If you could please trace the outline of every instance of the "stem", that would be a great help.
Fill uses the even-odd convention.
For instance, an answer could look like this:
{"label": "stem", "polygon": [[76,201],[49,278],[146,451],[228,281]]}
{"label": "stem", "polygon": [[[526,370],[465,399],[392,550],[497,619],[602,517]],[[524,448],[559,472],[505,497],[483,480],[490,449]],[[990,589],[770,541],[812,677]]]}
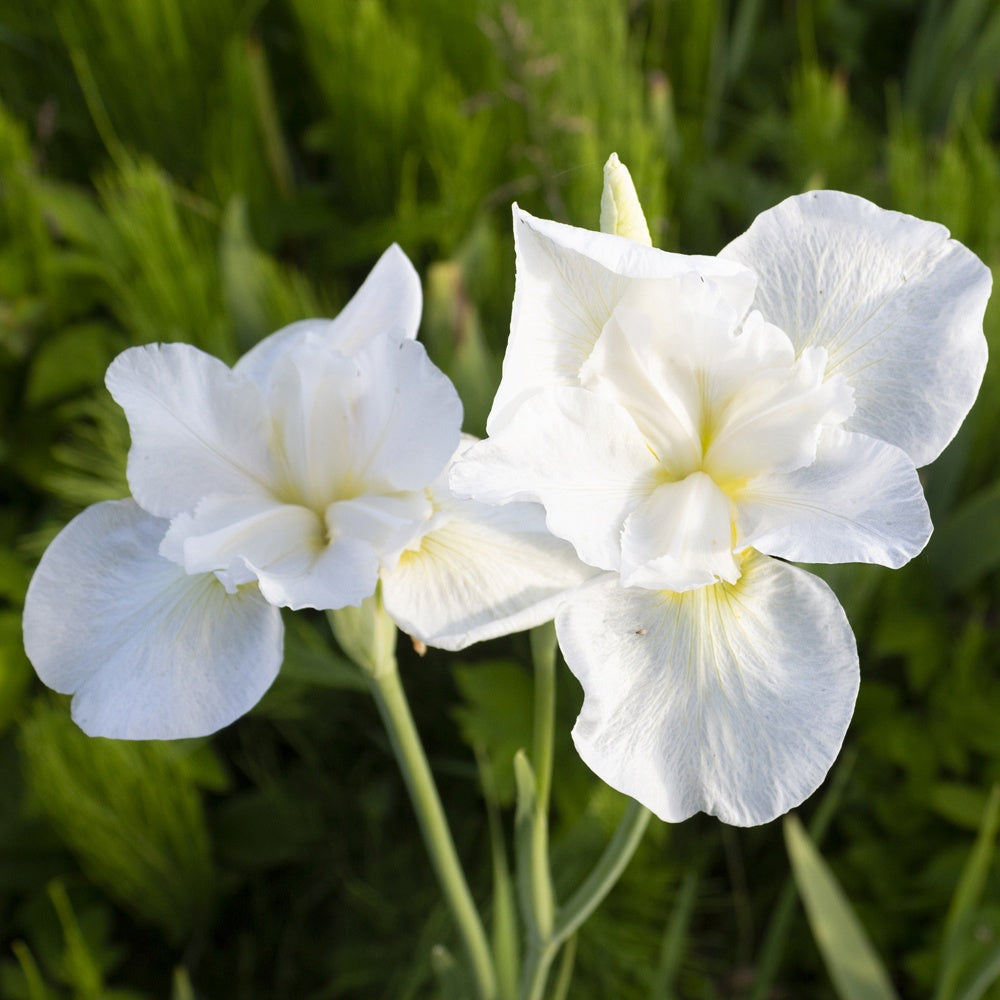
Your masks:
{"label": "stem", "polygon": [[552,781],[556,684],[556,638],[554,626],[551,622],[532,630],[530,639],[534,671],[533,769],[522,755],[515,763],[515,771],[520,774],[517,827],[515,839],[521,904],[526,932],[527,952],[521,980],[521,997],[533,1000],[542,996],[548,971],[557,949],[551,942],[555,913],[555,901],[548,856],[548,816]]}
{"label": "stem", "polygon": [[533,731],[533,761],[536,784],[536,800],[539,813],[547,816],[550,802],[554,749],[554,725],[556,690],[556,658],[557,642],[553,623],[549,622],[532,630],[530,635],[532,656],[534,667],[535,697]]}
{"label": "stem", "polygon": [[444,811],[397,671],[384,669],[377,672],[365,672],[409,792],[429,856],[454,919],[467,954],[479,1000],[494,1000],[497,988],[492,958],[484,929],[460,864]]}
{"label": "stem", "polygon": [[531,647],[534,670],[533,770],[534,792],[530,815],[524,819],[530,828],[526,832],[527,848],[519,861],[526,866],[528,878],[522,883],[527,889],[523,902],[531,946],[545,942],[551,936],[555,914],[555,900],[549,863],[548,821],[554,753],[554,722],[556,691],[556,639],[554,625],[550,622],[531,630]]}
{"label": "stem", "polygon": [[553,937],[556,944],[561,944],[582,925],[618,881],[638,847],[652,814],[637,802],[631,799],[613,837],[590,874],[562,908],[557,918]]}
{"label": "stem", "polygon": [[551,939],[547,942],[540,942],[532,945],[528,952],[523,970],[521,990],[521,1000],[543,1000],[545,986],[551,965],[558,951],[558,947]]}
{"label": "stem", "polygon": [[550,1000],[565,1000],[569,995],[569,989],[571,984],[576,953],[577,938],[575,934],[570,936],[563,948],[562,957],[557,972]]}
{"label": "stem", "polygon": [[619,826],[591,873],[564,906],[559,909],[551,934],[546,939],[533,941],[529,948],[522,974],[521,1000],[542,1000],[549,971],[560,947],[571,938],[602,901],[618,881],[638,847],[652,814],[637,802],[630,800]]}

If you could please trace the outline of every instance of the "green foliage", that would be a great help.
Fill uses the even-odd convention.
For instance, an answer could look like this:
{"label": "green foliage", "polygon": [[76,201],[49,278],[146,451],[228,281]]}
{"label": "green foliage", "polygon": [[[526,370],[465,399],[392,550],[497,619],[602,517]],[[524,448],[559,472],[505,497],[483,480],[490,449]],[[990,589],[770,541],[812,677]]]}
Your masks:
{"label": "green foliage", "polygon": [[786,842],[797,884],[812,930],[838,994],[844,1000],[893,1000],[897,995],[892,987],[887,974],[868,937],[839,886],[806,834],[797,818],[790,816],[784,822]]}
{"label": "green foliage", "polygon": [[29,796],[77,858],[91,879],[138,916],[159,925],[172,940],[182,940],[208,920],[216,890],[199,786],[219,787],[224,780],[211,753],[176,744],[132,743],[87,738],[69,719],[62,704],[51,706],[38,705],[21,730]]}
{"label": "green foliage", "polygon": [[[1000,109],[996,101],[1000,14],[990,1],[721,0],[404,2],[400,0],[158,0],[9,0],[0,17],[0,996],[14,997],[445,997],[457,952],[401,785],[358,672],[334,652],[322,621],[290,615],[284,671],[253,715],[200,747],[87,741],[39,688],[20,649],[19,614],[31,568],[55,530],[86,504],[126,494],[127,426],[101,384],[107,362],[126,345],[183,339],[231,361],[275,328],[309,315],[334,315],[387,244],[398,240],[419,267],[426,295],[422,339],[464,397],[467,431],[482,433],[505,345],[513,283],[509,204],[583,226],[596,225],[603,160],[615,149],[630,167],[658,246],[714,254],[761,210],[806,187],[835,186],[944,224],[989,264],[1000,262]],[[979,402],[956,441],[924,476],[937,532],[925,554],[900,572],[841,566],[822,571],[844,602],[859,640],[863,683],[848,742],[857,764],[838,773],[829,807],[804,806],[824,823],[823,854],[902,996],[997,996],[1000,878],[989,863],[989,788],[1000,780],[1000,658],[997,654],[1000,370],[991,364]],[[727,831],[698,818],[673,830],[656,823],[616,891],[578,934],[569,997],[832,997],[806,927],[794,919],[780,830]],[[527,643],[513,638],[468,651],[458,668],[444,654],[396,650],[480,902],[494,898],[492,935],[513,950],[518,939],[509,884],[515,753],[532,742]],[[560,667],[551,831],[556,897],[572,894],[615,830],[623,804],[579,763],[568,737],[581,693]],[[985,325],[993,354],[1000,346],[1000,311],[991,306]],[[489,789],[490,823],[483,816],[479,780]]]}

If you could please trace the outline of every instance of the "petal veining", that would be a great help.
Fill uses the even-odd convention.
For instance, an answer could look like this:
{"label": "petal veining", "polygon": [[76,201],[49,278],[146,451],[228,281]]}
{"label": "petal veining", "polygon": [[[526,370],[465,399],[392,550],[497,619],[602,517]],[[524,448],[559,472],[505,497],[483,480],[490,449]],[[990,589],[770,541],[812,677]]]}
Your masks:
{"label": "petal veining", "polygon": [[41,679],[54,690],[73,695],[72,716],[89,735],[129,739],[173,739],[203,736],[225,726],[249,710],[270,686],[282,661],[283,632],[280,611],[266,603],[253,586],[229,595],[212,574],[189,575],[157,551],[167,523],[149,515],[130,500],[94,504],[67,525],[44,554],[29,588],[24,611],[25,648]]}
{"label": "petal veining", "polygon": [[908,454],[889,444],[860,434],[829,428],[820,436],[815,462],[792,472],[767,474],[749,481],[735,496],[739,532],[742,542],[761,551],[793,561],[820,563],[863,562],[898,568],[922,550],[930,537],[932,526],[920,479]]}
{"label": "petal veining", "polygon": [[753,296],[755,277],[749,270],[717,258],[689,257],[642,245],[624,237],[593,232],[535,218],[515,207],[514,226],[517,272],[509,342],[503,365],[503,375],[487,425],[491,434],[498,430],[503,413],[516,401],[545,386],[577,385],[579,373],[610,315],[635,278],[659,278],[694,272],[706,277],[741,316],[748,309]]}
{"label": "petal veining", "polygon": [[271,488],[275,473],[269,450],[265,405],[257,386],[228,368],[219,360],[187,344],[166,344],[129,348],[110,364],[106,377],[107,387],[128,417],[132,440],[128,458],[128,480],[135,499],[149,512],[165,518],[192,511],[202,498],[215,492],[263,495]]}
{"label": "petal veining", "polygon": [[450,485],[455,494],[495,505],[520,500],[541,502],[546,508],[548,527],[554,534],[571,542],[584,563],[604,569],[617,569],[620,564],[620,535],[626,517],[661,481],[661,469],[629,414],[614,402],[581,388],[562,387],[542,391],[524,401],[499,433],[469,449],[452,467]]}
{"label": "petal veining", "polygon": [[276,363],[269,400],[274,427],[275,446],[283,461],[283,499],[321,511],[334,502],[373,492],[422,489],[442,470],[458,441],[462,406],[450,381],[429,360],[421,344],[386,336],[370,339],[349,356],[309,336]]}
{"label": "petal veining", "polygon": [[442,649],[461,649],[473,643],[530,628],[550,619],[567,593],[596,572],[579,561],[571,545],[546,530],[544,509],[538,504],[514,503],[498,508],[466,500],[436,498],[443,515],[438,526],[423,535],[416,547],[404,553],[395,568],[382,574],[382,594],[387,611],[404,631]]}
{"label": "petal veining", "polygon": [[845,427],[881,439],[906,450],[919,468],[933,460],[954,435],[975,399],[985,368],[987,351],[981,324],[992,281],[989,269],[940,225],[882,209],[860,197],[833,191],[816,191],[790,198],[757,217],[750,229],[723,250],[721,256],[751,266],[761,277],[755,304],[767,319],[787,331],[799,352],[812,345],[826,348],[829,358],[828,374],[841,374],[853,389],[857,408]]}
{"label": "petal veining", "polygon": [[677,594],[622,588],[612,573],[586,584],[561,608],[555,622],[565,660],[584,688],[584,703],[572,735],[582,759],[606,782],[643,803],[666,821],[678,822],[701,810],[737,826],[763,824],[801,803],[819,786],[839,751],[853,711],[859,680],[856,646],[849,625],[833,593],[817,577],[768,557],[752,554],[744,560],[740,581]]}
{"label": "petal veining", "polygon": [[807,350],[789,366],[746,370],[743,382],[716,406],[706,438],[704,468],[720,483],[736,481],[770,471],[785,471],[803,467],[814,461],[818,437],[824,427],[841,424],[853,410],[852,392],[840,376],[824,380],[825,351],[816,348]]}

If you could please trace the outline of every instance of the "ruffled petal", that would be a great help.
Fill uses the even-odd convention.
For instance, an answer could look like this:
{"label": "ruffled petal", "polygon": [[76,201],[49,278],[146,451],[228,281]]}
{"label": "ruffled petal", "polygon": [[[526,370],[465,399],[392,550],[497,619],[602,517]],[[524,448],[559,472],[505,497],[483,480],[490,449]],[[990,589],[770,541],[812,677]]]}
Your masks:
{"label": "ruffled petal", "polygon": [[622,536],[622,554],[621,577],[624,586],[685,591],[724,580],[734,584],[741,574],[733,555],[733,540],[729,499],[705,473],[695,472],[682,481],[662,484],[626,519]]}
{"label": "ruffled petal", "polygon": [[268,447],[269,429],[264,399],[255,384],[236,374],[217,359],[187,344],[165,344],[131,348],[119,355],[109,367],[105,381],[113,397],[125,411],[133,438],[128,458],[128,479],[134,497],[144,509],[157,516],[170,517],[194,509],[200,500],[213,492],[265,495],[275,477]]}
{"label": "ruffled petal", "polygon": [[841,373],[854,390],[857,408],[845,427],[894,444],[908,453],[918,468],[932,461],[951,440],[975,399],[983,376],[987,353],[981,324],[992,281],[988,268],[940,225],[882,209],[861,198],[835,191],[817,191],[794,197],[759,215],[749,230],[724,249],[719,256],[748,265],[758,273],[760,282],[755,303],[767,320],[785,329],[800,352],[811,346],[822,346],[829,352],[828,374]]}
{"label": "ruffled petal", "polygon": [[364,496],[334,503],[327,509],[325,518],[329,535],[333,538],[348,537],[363,539],[377,552],[383,566],[395,565],[402,551],[416,539],[433,513],[433,507],[426,490],[414,492]]}
{"label": "ruffled petal", "polygon": [[270,389],[271,374],[277,359],[308,337],[315,336],[329,346],[350,355],[372,336],[394,332],[402,339],[412,339],[416,337],[421,315],[422,295],[419,277],[406,255],[398,245],[392,244],[382,255],[362,285],[336,318],[330,319],[308,319],[291,324],[262,340],[236,364],[235,371],[254,381],[266,392]]}
{"label": "ruffled petal", "polygon": [[661,471],[634,422],[621,407],[585,389],[561,387],[541,392],[523,402],[498,434],[474,446],[451,468],[450,485],[455,494],[492,504],[502,504],[514,500],[538,501],[545,505],[549,530],[572,543],[583,562],[605,569],[617,569],[620,564],[620,534],[626,517],[656,486]]}
{"label": "ruffled petal", "polygon": [[205,499],[193,517],[183,516],[172,522],[160,550],[165,556],[182,561],[188,572],[215,572],[229,590],[255,579],[264,597],[272,604],[297,610],[304,608],[331,609],[357,604],[376,591],[379,555],[370,539],[340,532],[312,510],[296,505],[236,497],[216,496]]}
{"label": "ruffled petal", "polygon": [[381,575],[384,607],[402,630],[434,646],[454,651],[480,641],[528,629],[552,618],[563,596],[596,572],[578,561],[572,546],[547,532],[544,509],[535,504],[515,503],[495,509],[472,501],[451,500],[440,503],[440,525],[423,536],[417,548],[405,552],[394,569]]}
{"label": "ruffled petal", "polygon": [[557,635],[567,663],[584,688],[584,703],[572,734],[581,758],[606,782],[644,804],[667,822],[678,822],[701,810],[733,825],[762,825],[801,803],[819,786],[839,751],[853,712],[859,679],[855,641],[843,611],[830,589],[815,576],[768,557],[752,554],[743,561],[743,574],[736,585],[721,584],[681,594],[622,588],[611,573],[581,587],[556,615]]}
{"label": "ruffled petal", "polygon": [[899,568],[923,549],[933,529],[920,481],[910,457],[902,450],[864,435],[828,428],[820,439],[815,463],[790,473],[762,476],[750,481],[736,497],[738,530],[741,544],[793,561],[820,563],[863,562]]}
{"label": "ruffled petal", "polygon": [[28,590],[24,614],[25,648],[41,679],[57,691],[73,695],[72,716],[89,735],[131,739],[171,739],[204,736],[232,722],[256,704],[275,678],[282,660],[283,629],[279,610],[266,603],[254,587],[229,595],[212,574],[189,575],[157,551],[167,524],[127,500],[94,505],[68,524],[45,552]]}
{"label": "ruffled petal", "polygon": [[499,429],[502,414],[523,397],[549,385],[577,385],[579,372],[613,310],[635,278],[656,279],[694,271],[710,280],[741,317],[747,311],[753,296],[755,279],[751,272],[727,260],[672,254],[640,244],[624,237],[594,232],[532,217],[514,206],[514,228],[516,255],[516,283],[509,341],[503,367],[503,375],[487,425],[491,435]]}
{"label": "ruffled petal", "polygon": [[421,344],[384,337],[372,337],[349,357],[310,336],[277,361],[268,400],[283,461],[282,496],[320,510],[332,502],[366,493],[424,489],[445,466],[458,442],[463,409],[452,383],[430,361]]}

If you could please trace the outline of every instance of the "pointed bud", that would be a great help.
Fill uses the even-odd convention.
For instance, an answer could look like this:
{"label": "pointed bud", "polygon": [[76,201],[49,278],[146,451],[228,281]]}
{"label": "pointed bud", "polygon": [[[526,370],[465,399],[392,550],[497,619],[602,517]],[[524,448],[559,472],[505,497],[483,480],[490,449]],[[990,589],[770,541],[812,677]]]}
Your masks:
{"label": "pointed bud", "polygon": [[631,177],[627,168],[619,159],[616,153],[612,153],[604,167],[604,185],[601,202],[600,227],[602,232],[623,236],[648,246],[652,243],[647,224]]}

